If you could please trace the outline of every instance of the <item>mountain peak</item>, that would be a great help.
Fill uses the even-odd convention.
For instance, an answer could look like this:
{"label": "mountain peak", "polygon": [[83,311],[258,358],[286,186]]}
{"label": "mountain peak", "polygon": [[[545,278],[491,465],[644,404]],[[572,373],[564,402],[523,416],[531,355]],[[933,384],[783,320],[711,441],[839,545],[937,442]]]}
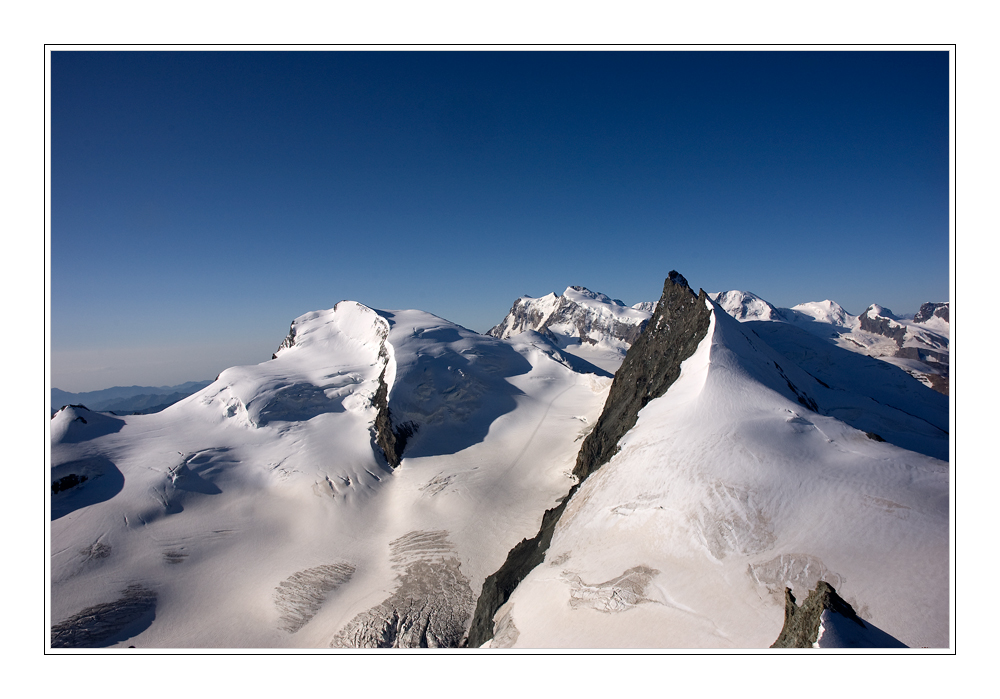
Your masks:
{"label": "mountain peak", "polygon": [[750,292],[735,290],[715,293],[707,295],[730,315],[740,321],[755,320],[771,320],[780,321],[784,320],[780,312],[772,304]]}
{"label": "mountain peak", "polygon": [[926,323],[932,318],[938,318],[942,320],[946,323],[950,323],[949,314],[950,302],[938,303],[929,302],[922,304],[912,320],[916,323]]}
{"label": "mountain peak", "polygon": [[687,288],[691,288],[690,287],[685,277],[675,270],[673,270],[668,273],[667,281],[675,285],[682,286]]}
{"label": "mountain peak", "polygon": [[569,299],[579,302],[584,299],[610,305],[624,307],[625,303],[617,299],[613,299],[602,293],[592,291],[582,286],[577,286],[573,286],[567,287],[562,296]]}
{"label": "mountain peak", "polygon": [[893,320],[898,320],[898,317],[889,309],[878,304],[871,304],[866,310],[863,315],[865,315],[870,318],[874,318],[878,317],[887,318]]}
{"label": "mountain peak", "polygon": [[619,341],[630,345],[652,313],[641,308],[627,306],[621,301],[582,286],[568,286],[562,295],[551,294],[538,298],[523,296],[516,300],[506,318],[485,334],[504,339],[528,330],[533,330],[554,339],[558,336],[571,340],[592,344],[604,341]]}

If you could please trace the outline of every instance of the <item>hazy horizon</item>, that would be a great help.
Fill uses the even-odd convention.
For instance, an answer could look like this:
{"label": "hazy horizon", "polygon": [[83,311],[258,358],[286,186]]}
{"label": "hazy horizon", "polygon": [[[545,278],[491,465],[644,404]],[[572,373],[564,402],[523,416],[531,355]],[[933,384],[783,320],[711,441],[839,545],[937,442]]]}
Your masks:
{"label": "hazy horizon", "polygon": [[579,284],[630,304],[658,299],[666,273],[675,268],[705,291],[747,290],[780,307],[832,298],[854,315],[875,302],[904,315],[949,296],[949,52],[939,51],[196,52],[53,51],[51,65],[51,386],[76,393],[121,385],[170,385],[211,378],[229,366],[267,360],[296,316],[350,299],[381,309],[419,308],[480,332],[501,321],[517,296],[540,296]]}

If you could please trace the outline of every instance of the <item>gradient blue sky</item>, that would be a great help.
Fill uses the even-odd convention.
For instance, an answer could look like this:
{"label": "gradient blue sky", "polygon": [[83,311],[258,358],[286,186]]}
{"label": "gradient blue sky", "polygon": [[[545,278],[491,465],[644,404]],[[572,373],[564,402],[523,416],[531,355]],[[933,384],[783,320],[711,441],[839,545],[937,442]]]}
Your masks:
{"label": "gradient blue sky", "polygon": [[294,317],[350,298],[376,308],[421,308],[480,332],[500,321],[518,295],[540,296],[578,283],[629,303],[658,299],[666,273],[677,268],[695,288],[749,290],[780,306],[831,298],[856,315],[874,301],[902,314],[949,297],[949,55],[946,51],[826,52],[521,52],[52,52],[51,57],[51,385],[75,392],[128,384],[159,385],[213,377],[226,366],[268,360]]}

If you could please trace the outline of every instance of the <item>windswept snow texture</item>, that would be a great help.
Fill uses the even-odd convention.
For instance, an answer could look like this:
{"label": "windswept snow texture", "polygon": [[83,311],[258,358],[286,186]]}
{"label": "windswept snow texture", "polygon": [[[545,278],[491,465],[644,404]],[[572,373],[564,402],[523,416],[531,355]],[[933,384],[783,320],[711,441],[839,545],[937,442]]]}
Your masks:
{"label": "windswept snow texture", "polygon": [[949,646],[949,463],[875,439],[836,418],[818,413],[804,405],[811,397],[821,406],[844,389],[823,386],[718,307],[712,306],[710,329],[667,393],[644,406],[634,427],[619,442],[620,451],[580,486],[557,524],[545,560],[524,579],[494,617],[494,646],[520,647],[767,648],[783,628],[784,588],[812,585],[817,578],[833,581],[859,615],[909,647]]}
{"label": "windswept snow texture", "polygon": [[892,311],[874,303],[859,316],[853,316],[837,303],[829,300],[800,304],[789,309],[778,309],[751,293],[734,290],[710,295],[728,314],[740,321],[773,321],[790,324],[841,348],[879,359],[904,371],[928,387],[945,395],[949,392],[950,338],[949,303],[925,303],[912,320],[896,316]]}
{"label": "windswept snow texture", "polygon": [[[456,644],[465,632],[476,591],[516,543],[536,532],[543,513],[569,490],[578,442],[599,415],[611,378],[580,372],[546,337],[528,332],[506,340],[483,336],[421,311],[375,311],[350,300],[297,318],[288,337],[269,362],[228,369],[206,388],[156,414],[114,418],[72,407],[54,415],[52,441],[51,604],[53,647],[127,646],[168,648],[241,647],[260,648]],[[374,395],[384,383],[392,426],[414,425],[398,468],[390,469],[378,444]],[[397,616],[390,633],[367,621],[380,607]],[[429,602],[420,608],[406,606],[417,598]]]}
{"label": "windswept snow texture", "polygon": [[629,308],[622,302],[580,286],[570,286],[559,296],[553,293],[540,298],[522,297],[517,300],[504,320],[486,333],[494,337],[506,339],[526,331],[535,331],[547,337],[563,351],[581,358],[613,374],[621,363],[628,349],[642,331],[651,316],[654,304],[641,303]]}

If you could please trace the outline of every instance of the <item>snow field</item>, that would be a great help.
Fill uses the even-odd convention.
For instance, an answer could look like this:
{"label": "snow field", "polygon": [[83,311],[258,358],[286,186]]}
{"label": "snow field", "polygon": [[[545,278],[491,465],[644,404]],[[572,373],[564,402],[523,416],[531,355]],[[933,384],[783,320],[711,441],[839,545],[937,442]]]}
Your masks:
{"label": "snow field", "polygon": [[[667,394],[644,407],[634,428],[620,441],[621,451],[584,483],[560,519],[544,563],[532,571],[499,613],[509,630],[502,641],[518,647],[768,647],[783,626],[783,587],[792,586],[798,596],[819,576],[841,582],[837,589],[863,617],[910,646],[948,646],[948,464],[872,440],[841,422],[808,411],[779,388],[768,352],[727,315],[714,311],[711,330]],[[644,602],[620,605],[618,611],[569,604],[580,581],[598,587],[638,567],[659,571],[641,592]]]}
{"label": "snow field", "polygon": [[[70,511],[52,521],[52,621],[59,624],[88,607],[113,602],[127,585],[137,583],[156,593],[155,619],[144,629],[109,645],[165,648],[328,647],[343,629],[374,639],[382,632],[371,611],[407,602],[407,585],[432,586],[445,608],[425,611],[435,620],[451,612],[447,599],[475,600],[484,579],[502,563],[512,545],[536,532],[543,513],[568,491],[579,437],[598,417],[611,380],[576,373],[553,358],[554,347],[484,337],[419,311],[375,312],[351,301],[295,320],[292,341],[270,362],[227,370],[211,386],[157,414],[122,418],[120,429],[78,441],[54,441],[52,457],[56,466],[101,454],[125,477],[121,491],[106,500]],[[392,471],[373,450],[369,428],[376,414],[371,402],[384,368],[391,410],[423,420],[399,468]],[[64,438],[69,428],[98,426],[99,419],[77,424],[69,413],[54,420],[54,435]],[[423,577],[443,568],[453,564],[453,582]],[[505,412],[488,399],[499,387],[506,392]],[[101,481],[97,479],[81,484],[80,493]],[[422,395],[426,381],[435,389]]]}

